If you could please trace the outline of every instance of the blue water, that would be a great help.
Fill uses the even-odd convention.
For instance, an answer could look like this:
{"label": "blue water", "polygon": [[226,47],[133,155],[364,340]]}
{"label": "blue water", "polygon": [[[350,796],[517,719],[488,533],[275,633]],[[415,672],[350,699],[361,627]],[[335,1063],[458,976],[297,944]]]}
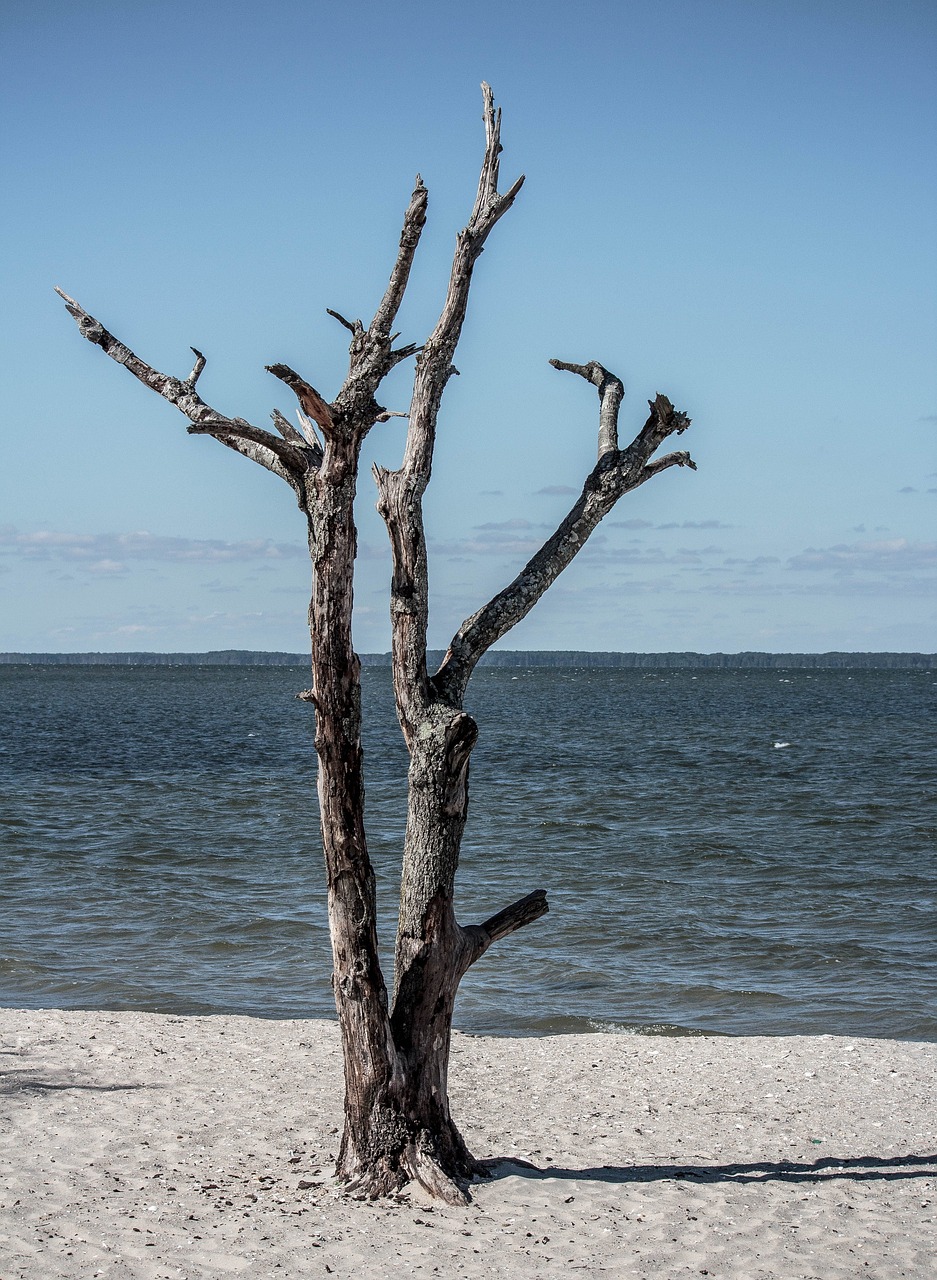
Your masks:
{"label": "blue water", "polygon": [[[937,685],[933,671],[657,671],[481,669],[467,703],[480,725],[457,902],[460,920],[480,920],[535,887],[548,889],[550,915],[493,948],[463,982],[455,1023],[470,1031],[523,1034],[597,1027],[752,1034],[837,1033],[937,1040]],[[334,1016],[315,792],[312,710],[292,697],[309,679],[291,668],[0,666],[0,1005],[245,1014],[275,1017]],[[369,836],[378,877],[388,974],[405,808],[406,756],[395,717],[388,670],[364,669]]]}

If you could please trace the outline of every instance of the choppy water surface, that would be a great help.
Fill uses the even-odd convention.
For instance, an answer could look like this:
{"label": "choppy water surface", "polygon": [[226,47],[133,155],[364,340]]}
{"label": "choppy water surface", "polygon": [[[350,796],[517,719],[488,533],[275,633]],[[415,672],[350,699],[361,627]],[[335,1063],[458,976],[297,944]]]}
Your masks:
{"label": "choppy water surface", "polygon": [[[535,887],[547,888],[552,910],[544,919],[493,948],[465,979],[455,1020],[467,1030],[514,1034],[610,1027],[756,1034],[829,1032],[937,1040],[937,851],[934,673],[903,671],[661,671],[481,669],[475,676],[468,705],[482,728],[472,767],[470,820],[459,874],[459,918],[480,920]],[[0,667],[0,1005],[242,1013],[278,1017],[334,1015],[315,792],[311,709],[292,695],[307,682],[304,671],[278,668],[34,667]],[[405,753],[393,710],[389,671],[364,670],[370,840],[382,898],[382,943],[392,946],[399,854],[405,822]]]}

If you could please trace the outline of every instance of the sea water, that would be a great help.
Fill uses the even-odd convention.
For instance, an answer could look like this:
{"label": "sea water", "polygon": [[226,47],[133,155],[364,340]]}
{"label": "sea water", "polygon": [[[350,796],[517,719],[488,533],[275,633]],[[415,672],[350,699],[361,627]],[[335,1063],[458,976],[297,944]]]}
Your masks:
{"label": "sea water", "polygon": [[[471,769],[470,811],[458,881],[457,914],[464,923],[479,921],[536,887],[547,889],[550,914],[492,948],[463,980],[455,1025],[480,1033],[523,1034],[600,1029],[743,1034],[829,1033],[937,1040],[937,681],[930,671],[479,669],[466,702],[481,730]],[[312,709],[293,695],[309,681],[303,669],[259,667],[0,666],[0,1005],[248,1014],[267,1017],[334,1016],[324,883],[316,804]],[[378,879],[382,950],[390,984],[400,854],[406,818],[406,753],[394,713],[390,671],[367,667],[363,673],[369,843]]]}

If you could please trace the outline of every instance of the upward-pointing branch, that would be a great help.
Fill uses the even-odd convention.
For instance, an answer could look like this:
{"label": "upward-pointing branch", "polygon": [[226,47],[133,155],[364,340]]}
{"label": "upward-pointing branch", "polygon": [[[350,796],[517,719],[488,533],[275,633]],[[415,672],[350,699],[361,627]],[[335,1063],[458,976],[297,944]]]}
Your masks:
{"label": "upward-pointing branch", "polygon": [[594,361],[586,365],[577,364],[551,359],[549,363],[556,369],[577,373],[597,387],[600,401],[600,417],[598,443],[598,458],[610,450],[618,450],[618,418],[621,402],[624,396],[624,386],[621,380]]}
{"label": "upward-pointing branch", "polygon": [[[407,739],[427,706],[429,694],[426,670],[426,638],[428,614],[427,562],[421,500],[430,478],[438,413],[446,385],[454,370],[453,360],[464,322],[475,264],[492,229],[513,203],[524,179],[520,177],[503,196],[498,191],[500,144],[500,111],[496,112],[491,87],[482,84],[486,142],[476,198],[469,221],[457,238],[446,299],[434,329],[418,355],[403,464],[397,472],[374,468],[379,492],[378,508],[389,530],[393,560],[391,603],[393,663],[398,714]],[[393,292],[390,286],[383,308]]]}
{"label": "upward-pointing branch", "polygon": [[371,333],[389,337],[405,292],[415,254],[426,219],[428,193],[421,176],[417,173],[414,189],[404,220],[397,258],[386,291],[370,325]]}
{"label": "upward-pointing branch", "polygon": [[492,229],[512,205],[524,182],[522,174],[503,196],[498,191],[501,111],[495,110],[492,90],[486,82],[482,84],[486,134],[486,146],[475,203],[468,224],[458,235],[446,300],[438,321],[418,360],[403,469],[409,482],[421,495],[430,478],[437,419],[443,393],[453,370],[453,360],[464,322],[475,264]]}
{"label": "upward-pointing branch", "polygon": [[387,420],[388,411],[376,402],[375,396],[382,381],[396,365],[416,352],[418,347],[410,343],[394,350],[393,343],[397,336],[391,330],[404,296],[426,216],[427,192],[419,174],[405,215],[397,254],[387,287],[373,319],[367,330],[360,320],[351,321],[333,309],[327,310],[351,335],[348,373],[335,399],[330,404],[303,379],[285,365],[268,366],[269,371],[284,380],[295,392],[305,413],[318,423],[326,437],[333,433],[349,434],[361,441],[375,423]]}
{"label": "upward-pointing branch", "polygon": [[690,419],[661,394],[649,403],[650,415],[636,439],[623,451],[615,445],[602,449],[617,433],[617,412],[623,390],[621,382],[596,363],[577,365],[555,360],[550,362],[556,368],[576,372],[599,387],[600,401],[599,459],[575,504],[550,539],[541,547],[514,580],[460,626],[431,685],[447,701],[460,708],[468,681],[480,657],[524,618],[580,550],[597,525],[622,496],[670,465],[696,468],[688,452],[676,452],[656,461],[649,460],[660,444],[671,434],[680,434],[690,426]]}
{"label": "upward-pointing branch", "polygon": [[266,370],[282,381],[293,390],[304,413],[318,424],[325,436],[330,434],[334,426],[331,408],[318,391],[288,366],[283,364],[266,365]]}
{"label": "upward-pointing branch", "polygon": [[429,483],[439,408],[447,382],[454,372],[453,359],[462,331],[475,265],[492,229],[513,203],[525,180],[521,176],[503,196],[498,191],[499,156],[501,152],[501,111],[495,111],[492,90],[484,83],[485,152],[474,206],[465,228],[457,235],[447,296],[433,331],[417,358],[406,446],[400,471],[374,470],[379,492],[378,509],[388,528],[393,557],[393,578],[390,592],[394,677],[398,715],[407,739],[428,704],[429,688],[426,679],[426,623],[429,617],[428,578],[426,574],[426,543],[422,521],[422,495]]}

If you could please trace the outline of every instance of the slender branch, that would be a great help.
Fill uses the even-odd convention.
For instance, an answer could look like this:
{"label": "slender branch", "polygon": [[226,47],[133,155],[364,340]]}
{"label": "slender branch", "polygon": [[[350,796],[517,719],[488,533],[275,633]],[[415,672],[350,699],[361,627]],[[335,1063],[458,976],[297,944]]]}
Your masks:
{"label": "slender branch", "polygon": [[191,373],[186,381],[189,386],[194,388],[200,376],[206,365],[206,359],[202,353],[193,347],[190,348],[196,357],[196,362]]}
{"label": "slender branch", "polygon": [[679,451],[665,456],[647,464],[644,469],[645,477],[648,478],[672,466],[678,466],[687,467],[695,471],[698,468],[687,451]]}
{"label": "slender branch", "polygon": [[303,434],[293,426],[281,411],[275,408],[271,413],[271,418],[276,428],[285,441],[299,445],[306,448],[309,443]]}
{"label": "slender branch", "polygon": [[600,403],[600,414],[598,444],[598,457],[611,450],[618,450],[618,418],[621,402],[624,396],[624,386],[621,380],[594,361],[586,365],[574,364],[554,359],[548,362],[556,369],[576,373],[597,387]]}
{"label": "slender branch", "polygon": [[327,314],[331,316],[350,332],[354,335],[360,334],[363,330],[363,326],[361,321],[357,320],[353,322],[348,320],[334,309],[326,308]]}
{"label": "slender branch", "polygon": [[524,179],[520,177],[504,196],[498,192],[500,141],[500,112],[495,111],[491,87],[482,84],[486,141],[476,198],[468,223],[457,237],[447,294],[438,322],[418,355],[403,464],[397,472],[375,469],[379,492],[378,508],[388,528],[394,565],[391,592],[392,639],[397,707],[406,734],[428,705],[429,693],[426,671],[426,635],[428,615],[427,563],[421,500],[431,474],[437,419],[445,388],[454,371],[453,359],[464,323],[474,267],[491,230],[513,203]]}
{"label": "slender branch", "polygon": [[[224,422],[191,423],[187,428],[188,434],[209,434],[225,443],[233,439],[252,444],[274,455],[285,467],[301,474],[313,463],[308,446],[301,450],[260,428],[255,427],[243,420],[235,418]],[[244,456],[254,456],[252,451]]]}
{"label": "slender branch", "polygon": [[197,363],[188,379],[182,380],[154,369],[132,352],[72,298],[56,286],[56,291],[77,323],[80,332],[145,385],[177,407],[190,421],[189,431],[198,434],[209,434],[278,475],[298,491],[307,465],[306,457],[301,451],[269,432],[254,427],[240,419],[227,418],[202,400],[195,390],[195,384],[205,366],[205,357],[193,348]]}
{"label": "slender branch", "polygon": [[376,422],[386,422],[391,415],[375,402],[374,396],[381,382],[394,366],[420,350],[416,344],[409,344],[393,351],[392,344],[397,335],[390,332],[406,290],[414,257],[426,217],[427,191],[418,174],[416,184],[406,211],[396,259],[384,296],[368,329],[359,320],[351,321],[333,309],[327,309],[329,314],[351,333],[349,373],[334,402],[330,405],[319,392],[286,364],[267,365],[267,369],[293,390],[305,415],[317,423],[326,438],[332,436],[340,426],[363,437]]}
{"label": "slender branch", "polygon": [[405,214],[397,258],[385,293],[370,325],[370,332],[375,335],[389,335],[403,298],[408,282],[411,268],[425,222],[428,194],[421,177],[417,174],[411,200]]}
{"label": "slender branch", "polygon": [[394,366],[413,355],[418,355],[423,349],[421,344],[411,343],[390,352],[391,364]]}
{"label": "slender branch", "polygon": [[[601,450],[603,429],[600,425],[600,456],[579,497],[554,534],[540,548],[513,581],[459,627],[431,684],[436,692],[453,705],[461,706],[468,680],[481,656],[528,613],[581,549],[594,529],[625,493],[635,489],[666,467],[683,466],[696,469],[689,454],[681,451],[651,463],[651,456],[667,436],[684,432],[690,424],[690,418],[675,409],[667,397],[659,394],[649,405],[651,412],[642,430],[625,450]],[[620,400],[620,381],[596,363],[580,366],[552,360],[554,367],[575,372],[600,386],[600,423],[608,398]],[[606,399],[602,399],[601,386],[606,387]]]}
{"label": "slender branch", "polygon": [[474,267],[494,226],[512,205],[524,181],[523,174],[504,196],[497,191],[500,151],[500,111],[495,112],[491,87],[483,82],[482,88],[485,108],[486,146],[475,203],[468,225],[458,234],[446,300],[438,321],[418,360],[406,451],[402,469],[421,494],[430,478],[437,417],[445,387],[453,371],[453,360],[464,322]]}
{"label": "slender branch", "polygon": [[391,331],[405,292],[426,216],[427,192],[419,174],[406,211],[396,258],[385,293],[367,331],[360,320],[351,321],[335,310],[327,310],[351,334],[349,370],[341,389],[330,406],[316,392],[285,365],[271,366],[270,370],[294,388],[306,413],[318,422],[327,437],[340,430],[362,439],[376,422],[386,421],[386,411],[376,402],[375,395],[382,381],[397,364],[418,352],[420,348],[413,343],[394,350],[393,343],[399,335]]}
{"label": "slender branch", "polygon": [[307,459],[307,468],[317,471],[322,465],[324,453],[322,446],[316,436],[309,419],[305,418],[301,410],[297,410],[303,430],[297,430],[277,408],[270,413],[274,424],[287,443],[297,445]]}
{"label": "slender branch", "polygon": [[484,221],[492,206],[503,205],[494,221],[510,206],[524,182],[524,176],[519,177],[503,198],[497,191],[502,147],[500,141],[501,109],[495,110],[493,92],[487,83],[483,81],[482,86],[486,135],[486,149],[475,203],[469,225]]}
{"label": "slender branch", "polygon": [[[226,433],[222,430],[210,432],[214,439],[252,461],[279,475],[294,488],[301,508],[306,507],[302,486],[299,481],[293,482],[291,470],[281,466],[277,453],[265,446],[244,436],[233,433]],[[203,434],[202,430],[189,427],[187,430],[194,434]]]}
{"label": "slender branch", "polygon": [[265,365],[268,371],[283,382],[293,390],[305,414],[314,419],[326,436],[334,430],[333,409],[324,399],[319,392],[288,366],[283,364]]}

